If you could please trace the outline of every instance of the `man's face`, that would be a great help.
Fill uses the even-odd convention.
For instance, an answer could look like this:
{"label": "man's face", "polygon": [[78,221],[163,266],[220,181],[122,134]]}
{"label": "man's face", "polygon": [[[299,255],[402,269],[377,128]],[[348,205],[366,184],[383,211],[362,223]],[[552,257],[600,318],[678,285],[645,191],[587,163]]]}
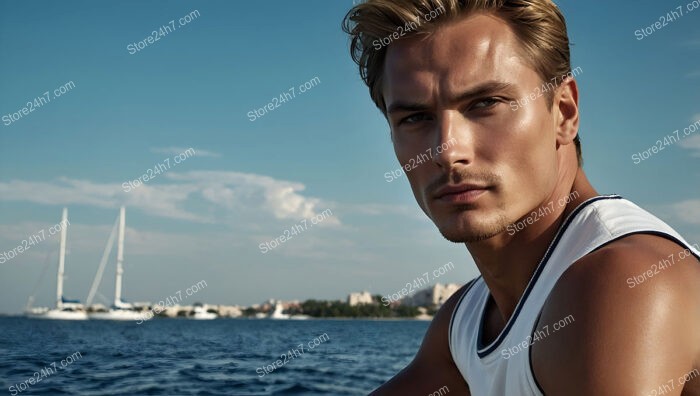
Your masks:
{"label": "man's face", "polygon": [[[554,190],[558,176],[556,118],[549,110],[544,95],[533,101],[522,99],[541,91],[542,79],[522,57],[515,34],[505,22],[495,16],[477,14],[441,27],[429,37],[413,37],[393,43],[388,49],[385,65],[383,89],[396,156],[406,172],[418,204],[433,221],[445,238],[454,242],[473,242],[490,238],[505,231],[506,227],[545,202]],[[514,106],[511,101],[521,100],[522,106]]]}

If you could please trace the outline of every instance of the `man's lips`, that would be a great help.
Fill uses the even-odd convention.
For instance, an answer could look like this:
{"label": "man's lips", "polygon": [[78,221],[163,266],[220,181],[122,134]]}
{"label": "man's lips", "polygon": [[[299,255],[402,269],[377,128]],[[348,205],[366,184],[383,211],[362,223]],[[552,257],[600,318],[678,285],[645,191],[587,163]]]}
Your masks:
{"label": "man's lips", "polygon": [[433,195],[433,199],[448,202],[460,202],[467,203],[473,201],[487,191],[490,187],[486,186],[473,184],[462,184],[451,186],[447,185],[437,190],[437,192]]}

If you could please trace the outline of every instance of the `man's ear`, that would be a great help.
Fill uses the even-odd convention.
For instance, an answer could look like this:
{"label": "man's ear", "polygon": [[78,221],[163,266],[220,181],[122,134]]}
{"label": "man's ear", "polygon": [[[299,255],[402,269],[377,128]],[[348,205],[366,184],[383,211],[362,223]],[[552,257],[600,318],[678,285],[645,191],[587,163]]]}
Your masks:
{"label": "man's ear", "polygon": [[555,92],[553,100],[553,111],[555,115],[557,138],[557,145],[566,145],[572,143],[577,135],[579,127],[578,90],[577,83],[573,77],[567,77],[560,85]]}

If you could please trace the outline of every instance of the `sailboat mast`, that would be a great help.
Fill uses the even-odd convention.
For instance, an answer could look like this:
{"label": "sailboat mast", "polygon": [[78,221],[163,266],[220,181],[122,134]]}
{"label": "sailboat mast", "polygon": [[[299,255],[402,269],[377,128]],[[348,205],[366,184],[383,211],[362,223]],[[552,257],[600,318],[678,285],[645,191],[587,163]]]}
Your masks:
{"label": "sailboat mast", "polygon": [[63,208],[61,226],[60,242],[59,259],[58,271],[57,276],[57,298],[56,305],[57,309],[61,309],[63,302],[63,280],[64,276],[65,254],[66,247],[67,227],[67,208]]}
{"label": "sailboat mast", "polygon": [[121,291],[122,285],[123,263],[124,238],[125,234],[125,207],[121,205],[120,212],[118,238],[117,263],[116,277],[115,294],[115,299],[114,306],[121,306]]}

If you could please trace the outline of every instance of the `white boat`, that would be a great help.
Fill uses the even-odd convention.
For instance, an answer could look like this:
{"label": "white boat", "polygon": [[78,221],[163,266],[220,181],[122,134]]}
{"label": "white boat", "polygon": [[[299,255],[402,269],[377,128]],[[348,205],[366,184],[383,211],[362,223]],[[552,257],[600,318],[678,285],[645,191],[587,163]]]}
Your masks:
{"label": "white boat", "polygon": [[284,309],[281,303],[277,301],[274,311],[270,314],[269,318],[272,319],[289,319],[291,315],[287,314],[283,314]]}
{"label": "white boat", "polygon": [[187,317],[188,319],[201,320],[210,320],[215,319],[219,316],[217,314],[207,311],[203,305],[199,303],[195,303],[192,310]]}
{"label": "white boat", "polygon": [[[90,319],[105,320],[123,320],[128,321],[132,320],[136,321],[144,318],[144,312],[137,310],[133,304],[122,301],[121,296],[123,269],[124,243],[125,235],[125,207],[121,206],[118,221],[118,240],[116,270],[115,293],[113,305],[108,309],[91,309],[88,313]],[[114,234],[114,228],[108,242],[88,297],[87,304],[90,305],[93,299],[102,277],[103,271],[113,244]]]}
{"label": "white boat", "polygon": [[95,311],[89,312],[89,318],[97,320],[134,321],[143,320],[145,316],[144,317],[144,313],[137,311],[132,308],[122,309],[114,307],[110,307],[110,309],[105,311]]}
{"label": "white boat", "polygon": [[[68,320],[86,320],[88,317],[83,305],[78,301],[66,300],[63,295],[63,286],[65,267],[65,257],[68,219],[67,208],[63,208],[60,239],[59,258],[57,276],[57,286],[56,290],[57,296],[56,304],[55,308],[33,308],[29,306],[25,314],[27,317],[41,319]],[[33,300],[33,295],[30,299],[30,305]]]}
{"label": "white boat", "polygon": [[284,309],[282,303],[277,302],[275,306],[275,310],[270,314],[269,319],[281,320],[279,319],[304,320],[312,318],[307,315],[296,315],[284,314],[283,311]]}
{"label": "white boat", "polygon": [[37,311],[34,309],[30,310],[27,314],[28,317],[39,319],[68,320],[87,320],[88,316],[83,307],[81,307],[74,309],[65,306],[61,308],[49,309],[45,311]]}

